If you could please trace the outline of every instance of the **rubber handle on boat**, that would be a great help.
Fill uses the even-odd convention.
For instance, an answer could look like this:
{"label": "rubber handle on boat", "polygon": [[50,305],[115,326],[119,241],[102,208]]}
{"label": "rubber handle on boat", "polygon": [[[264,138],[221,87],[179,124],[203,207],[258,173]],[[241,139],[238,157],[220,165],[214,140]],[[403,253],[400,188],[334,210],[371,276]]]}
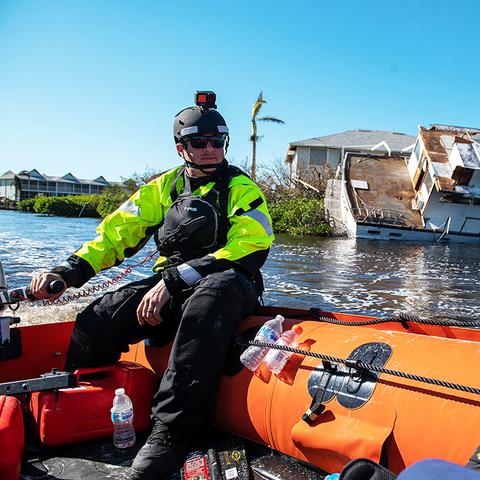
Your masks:
{"label": "rubber handle on boat", "polygon": [[48,285],[47,290],[51,295],[61,292],[65,287],[66,286],[64,282],[60,280],[54,280]]}
{"label": "rubber handle on boat", "polygon": [[[55,280],[51,282],[50,282],[48,286],[47,287],[47,291],[52,295],[53,295],[62,291],[65,287],[66,286],[64,282],[60,280]],[[37,300],[37,299],[31,292],[30,287],[26,287],[25,289],[26,297],[30,300]]]}
{"label": "rubber handle on boat", "polygon": [[[26,287],[23,287],[12,289],[5,291],[0,290],[0,305],[11,304],[17,303],[24,300],[28,299],[34,301],[38,300],[31,292],[30,286]],[[66,286],[64,282],[60,280],[55,280],[50,282],[47,288],[48,293],[52,295],[56,294],[62,291]]]}

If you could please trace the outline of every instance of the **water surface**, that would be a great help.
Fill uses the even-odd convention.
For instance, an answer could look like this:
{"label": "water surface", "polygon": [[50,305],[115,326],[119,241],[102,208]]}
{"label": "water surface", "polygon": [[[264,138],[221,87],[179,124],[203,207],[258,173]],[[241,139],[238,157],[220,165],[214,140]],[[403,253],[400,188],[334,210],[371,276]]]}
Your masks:
{"label": "water surface", "polygon": [[[313,306],[328,310],[376,315],[383,315],[400,311],[428,317],[433,316],[447,318],[452,315],[480,319],[480,274],[480,246],[341,239],[322,239],[279,235],[263,269],[266,291],[263,298],[266,305],[309,308]],[[33,273],[51,268],[63,261],[85,241],[94,237],[99,220],[83,218],[77,219],[42,216],[33,214],[0,210],[0,259],[5,269],[9,286],[14,287],[28,284]],[[67,306],[57,307],[22,306],[19,312],[26,321],[56,321],[70,318],[90,299],[81,299]],[[136,263],[153,250],[155,246],[150,242],[140,253],[120,266],[101,273],[91,281],[97,284],[122,272],[126,265]],[[149,275],[153,260],[130,273],[128,280],[133,281]]]}

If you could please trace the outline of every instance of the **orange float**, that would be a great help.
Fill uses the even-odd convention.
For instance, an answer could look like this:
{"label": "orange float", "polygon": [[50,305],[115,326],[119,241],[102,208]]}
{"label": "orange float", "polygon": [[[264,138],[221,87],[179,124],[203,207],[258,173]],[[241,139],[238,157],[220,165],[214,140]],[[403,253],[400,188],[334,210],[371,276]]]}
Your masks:
{"label": "orange float", "polygon": [[[464,465],[479,444],[480,416],[480,381],[477,371],[480,360],[480,329],[455,326],[430,325],[408,322],[408,329],[400,321],[358,326],[354,323],[371,321],[372,317],[329,313],[324,315],[332,319],[343,321],[345,326],[315,320],[304,310],[262,308],[240,325],[236,335],[252,338],[259,325],[277,314],[285,315],[284,330],[298,323],[302,328],[300,349],[352,361],[349,366],[323,363],[322,359],[295,354],[280,374],[274,375],[262,368],[254,374],[238,365],[239,352],[233,352],[220,383],[212,422],[222,429],[315,465],[326,471],[338,471],[351,459],[363,456],[382,463],[396,473],[418,460],[435,457]],[[62,368],[72,327],[72,323],[58,323],[17,328],[21,335],[23,353],[16,358],[0,361],[0,383],[38,376],[54,368]],[[170,347],[158,348],[140,342],[122,356],[122,360],[136,362],[148,367],[159,377],[165,369]],[[372,373],[365,369],[355,369],[357,360],[383,368],[472,387],[470,392],[427,383],[386,373]],[[316,419],[305,421],[302,417],[312,405],[315,395],[321,400]]]}
{"label": "orange float", "polygon": [[[215,408],[215,422],[220,428],[310,463],[330,472],[340,470],[351,459],[365,457],[384,464],[395,473],[418,460],[435,457],[464,465],[480,443],[480,395],[382,373],[375,379],[370,372],[362,372],[370,381],[371,392],[364,398],[366,383],[357,370],[343,366],[330,375],[320,359],[295,355],[278,376],[262,369],[254,375],[246,369],[222,378]],[[345,321],[347,325],[338,325],[304,319],[306,312],[274,309],[270,314],[283,313],[286,317],[284,329],[298,323],[303,329],[300,348],[346,359],[353,355],[358,359],[393,370],[467,386],[480,387],[477,367],[480,363],[480,330],[409,323],[408,331],[399,323],[358,326],[348,325],[369,318],[349,315],[327,314],[331,317]],[[301,418],[312,404],[312,394],[320,384],[322,377],[330,377],[325,390],[322,413],[310,424]],[[239,334],[266,321],[266,316],[253,316],[242,324]]]}

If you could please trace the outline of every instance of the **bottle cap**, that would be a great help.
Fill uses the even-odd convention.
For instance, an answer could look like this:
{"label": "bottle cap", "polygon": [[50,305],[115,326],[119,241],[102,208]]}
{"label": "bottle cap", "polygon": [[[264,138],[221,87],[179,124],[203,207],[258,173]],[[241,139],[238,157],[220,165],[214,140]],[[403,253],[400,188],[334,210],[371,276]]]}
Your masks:
{"label": "bottle cap", "polygon": [[115,391],[115,395],[120,395],[125,394],[125,389],[123,388],[117,388]]}
{"label": "bottle cap", "polygon": [[303,328],[299,325],[294,325],[292,328],[292,329],[295,333],[299,335],[303,332]]}

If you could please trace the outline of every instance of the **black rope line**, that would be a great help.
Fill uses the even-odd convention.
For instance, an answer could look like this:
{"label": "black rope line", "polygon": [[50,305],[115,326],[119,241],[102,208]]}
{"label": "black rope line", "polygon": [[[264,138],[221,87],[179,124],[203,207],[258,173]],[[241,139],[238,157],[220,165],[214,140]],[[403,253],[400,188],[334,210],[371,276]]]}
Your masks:
{"label": "black rope line", "polygon": [[410,322],[429,325],[452,327],[450,326],[467,328],[476,327],[480,328],[480,321],[473,321],[467,318],[459,317],[452,318],[451,320],[444,320],[424,319],[417,316],[401,312],[395,315],[368,320],[348,321],[337,319],[318,314],[319,310],[315,308],[311,308],[308,312],[309,315],[316,320],[337,325],[350,326],[357,326],[372,325],[392,322],[401,323],[408,330],[408,323]]}
{"label": "black rope line", "polygon": [[297,348],[252,340],[249,341],[238,338],[237,343],[244,346],[256,346],[266,348],[271,348],[316,358],[332,363],[343,364],[349,368],[359,370],[369,370],[378,373],[382,373],[407,379],[447,388],[480,395],[480,388],[473,387],[432,378],[404,372],[380,367],[357,360],[350,360],[338,357],[335,357],[320,353],[312,352]]}

